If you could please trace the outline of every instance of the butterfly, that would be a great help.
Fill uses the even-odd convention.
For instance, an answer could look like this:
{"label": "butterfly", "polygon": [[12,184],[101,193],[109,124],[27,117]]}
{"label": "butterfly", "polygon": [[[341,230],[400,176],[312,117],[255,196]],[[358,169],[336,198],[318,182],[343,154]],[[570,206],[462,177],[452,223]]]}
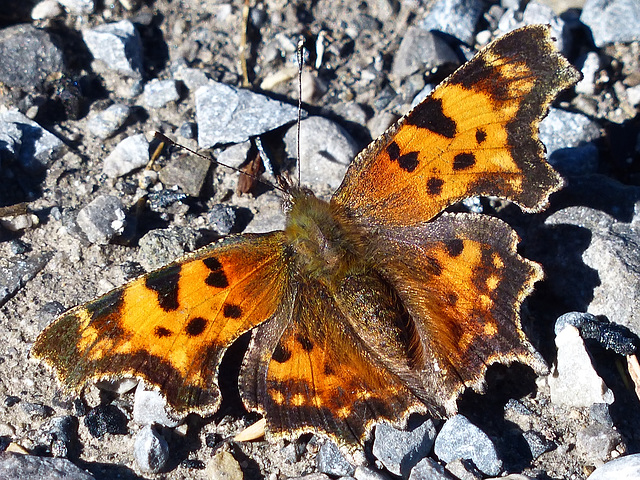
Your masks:
{"label": "butterfly", "polygon": [[528,213],[545,209],[550,194],[562,187],[562,179],[544,159],[544,147],[538,139],[538,125],[558,93],[576,83],[581,75],[555,50],[547,26],[534,25],[516,30],[492,42],[443,82],[430,95],[361,152],[351,164],[341,185],[328,202],[301,186],[286,183],[284,204],[287,217],[284,231],[229,236],[61,315],[38,336],[31,353],[55,369],[62,384],[79,392],[90,381],[127,376],[137,377],[158,388],[175,411],[212,413],[219,407],[218,367],[227,348],[249,330],[251,338],[239,372],[239,392],[246,407],[265,416],[268,438],[293,438],[303,432],[322,433],[350,451],[358,448],[377,422],[401,423],[413,411],[443,416],[455,413],[457,396],[467,387],[482,391],[486,367],[495,362],[520,361],[541,373],[546,365],[522,332],[519,315],[520,305],[543,274],[540,266],[516,253],[517,235],[504,221],[484,215],[446,212],[448,206],[472,196],[494,195],[512,201]]}

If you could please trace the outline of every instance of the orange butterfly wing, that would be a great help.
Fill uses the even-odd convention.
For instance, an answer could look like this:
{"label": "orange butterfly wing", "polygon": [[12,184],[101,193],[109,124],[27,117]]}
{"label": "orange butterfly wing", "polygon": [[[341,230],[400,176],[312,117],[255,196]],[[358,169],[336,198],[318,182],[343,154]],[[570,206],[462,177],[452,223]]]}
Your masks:
{"label": "orange butterfly wing", "polygon": [[205,407],[211,411],[216,409],[220,401],[217,379],[217,370],[223,354],[229,345],[245,332],[269,318],[274,312],[282,296],[288,273],[285,262],[282,231],[269,234],[230,237],[221,243],[209,245],[186,257],[114,290],[93,301],[70,310],[45,329],[34,345],[31,353],[56,369],[62,382],[72,389],[79,390],[90,380],[128,376],[140,377],[163,391],[169,404],[179,411]]}
{"label": "orange butterfly wing", "polygon": [[374,224],[387,226],[417,224],[430,220],[448,206],[464,198],[481,195],[494,195],[514,201],[527,211],[538,211],[546,206],[549,195],[562,186],[560,176],[543,160],[544,148],[538,138],[538,124],[559,92],[575,83],[581,75],[554,49],[547,26],[536,25],[522,28],[505,35],[489,45],[437,87],[429,96],[357,156],[332,199],[335,208],[354,223],[366,226]]}

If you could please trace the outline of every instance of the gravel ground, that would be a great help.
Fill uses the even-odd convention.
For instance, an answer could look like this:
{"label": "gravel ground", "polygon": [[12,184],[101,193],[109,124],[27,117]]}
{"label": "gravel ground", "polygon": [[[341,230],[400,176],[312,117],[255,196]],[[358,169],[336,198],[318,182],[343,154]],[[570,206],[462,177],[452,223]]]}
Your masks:
{"label": "gravel ground", "polygon": [[[519,473],[538,479],[585,478],[602,463],[640,450],[638,398],[634,389],[634,354],[640,327],[640,121],[640,9],[632,2],[550,0],[542,3],[454,1],[288,2],[280,1],[250,2],[245,39],[242,1],[137,1],[45,0],[39,3],[7,1],[10,5],[0,16],[0,334],[0,447],[28,454],[40,469],[57,468],[69,478],[86,478],[69,462],[50,467],[44,457],[66,458],[97,479],[124,478],[284,478],[315,474],[335,477],[394,478],[390,453],[367,444],[368,468],[354,469],[320,438],[307,435],[292,444],[224,441],[258,419],[233,403],[240,348],[232,349],[224,363],[220,386],[229,399],[214,417],[189,416],[179,427],[153,413],[153,429],[136,417],[134,394],[88,388],[82,402],[59,388],[51,372],[28,357],[37,334],[60,313],[228,233],[267,231],[283,227],[279,192],[258,183],[249,194],[238,195],[238,173],[169,147],[147,168],[158,142],[147,132],[159,130],[191,148],[209,149],[217,160],[242,167],[260,142],[272,160],[263,178],[273,182],[272,169],[292,169],[298,96],[296,44],[303,36],[309,53],[303,75],[302,180],[324,197],[339,184],[350,158],[411,106],[417,94],[437,83],[488,40],[523,23],[551,23],[569,60],[583,72],[585,80],[561,97],[540,131],[552,163],[569,181],[544,214],[532,216],[495,199],[468,202],[459,209],[480,209],[508,220],[522,238],[521,253],[545,265],[546,277],[524,307],[524,327],[555,373],[540,379],[522,365],[489,369],[487,395],[463,394],[453,429],[477,436],[478,452],[446,458],[454,446],[430,448],[442,424],[412,418],[422,455],[412,457],[415,478],[486,478],[492,467],[478,471],[459,459],[472,458],[477,467],[495,453],[502,463],[496,472]],[[35,478],[17,457],[1,454],[0,478]],[[241,106],[227,119],[218,109],[233,102]],[[376,435],[394,445],[395,432]],[[426,472],[445,467],[448,477]],[[408,449],[410,439],[395,441]],[[146,207],[138,200],[149,194]]]}

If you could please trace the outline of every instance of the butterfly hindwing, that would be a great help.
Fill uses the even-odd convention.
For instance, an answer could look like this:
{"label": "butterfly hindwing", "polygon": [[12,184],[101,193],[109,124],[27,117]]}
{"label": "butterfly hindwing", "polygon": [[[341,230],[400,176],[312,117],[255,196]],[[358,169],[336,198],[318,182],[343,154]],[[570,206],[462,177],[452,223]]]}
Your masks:
{"label": "butterfly hindwing", "polygon": [[282,232],[269,234],[228,237],[224,242],[207,246],[182,259],[141,277],[61,316],[40,335],[31,353],[56,368],[63,383],[77,391],[88,381],[123,376],[139,377],[162,390],[171,406],[180,411],[192,408],[215,409],[220,401],[217,383],[217,368],[227,347],[243,333],[267,319],[274,313],[286,279]]}
{"label": "butterfly hindwing", "polygon": [[416,224],[430,220],[447,206],[464,198],[481,195],[494,195],[514,201],[527,211],[538,211],[546,205],[549,194],[559,189],[562,184],[560,177],[544,160],[544,147],[538,139],[538,124],[559,92],[576,82],[580,75],[555,49],[550,38],[548,26],[536,25],[522,28],[505,35],[489,45],[437,87],[430,95],[383,135],[358,155],[350,167],[341,186],[332,199],[333,204],[353,222],[364,225],[395,225]]}

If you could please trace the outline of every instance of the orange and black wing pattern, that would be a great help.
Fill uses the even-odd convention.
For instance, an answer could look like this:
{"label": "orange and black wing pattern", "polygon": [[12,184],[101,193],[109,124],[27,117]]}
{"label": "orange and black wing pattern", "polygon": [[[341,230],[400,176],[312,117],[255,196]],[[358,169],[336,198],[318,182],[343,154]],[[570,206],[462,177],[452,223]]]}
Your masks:
{"label": "orange and black wing pattern", "polygon": [[62,383],[74,390],[79,390],[89,381],[127,376],[140,378],[161,389],[169,404],[178,411],[196,409],[214,411],[221,400],[217,382],[217,370],[224,351],[243,333],[268,319],[275,311],[289,277],[284,256],[282,231],[270,234],[230,237],[221,243],[209,245],[184,258],[118,288],[89,303],[70,310],[45,329],[33,346],[32,355],[55,368]]}
{"label": "orange and black wing pattern", "polygon": [[474,196],[493,195],[513,201],[529,212],[539,211],[546,206],[549,195],[561,187],[561,178],[544,160],[544,148],[538,137],[538,125],[558,93],[578,81],[580,74],[556,51],[549,34],[549,26],[533,25],[511,32],[491,43],[444,81],[423,101],[356,157],[341,186],[332,198],[333,207],[355,223],[362,225],[410,225],[428,221],[448,206],[462,199]]}

